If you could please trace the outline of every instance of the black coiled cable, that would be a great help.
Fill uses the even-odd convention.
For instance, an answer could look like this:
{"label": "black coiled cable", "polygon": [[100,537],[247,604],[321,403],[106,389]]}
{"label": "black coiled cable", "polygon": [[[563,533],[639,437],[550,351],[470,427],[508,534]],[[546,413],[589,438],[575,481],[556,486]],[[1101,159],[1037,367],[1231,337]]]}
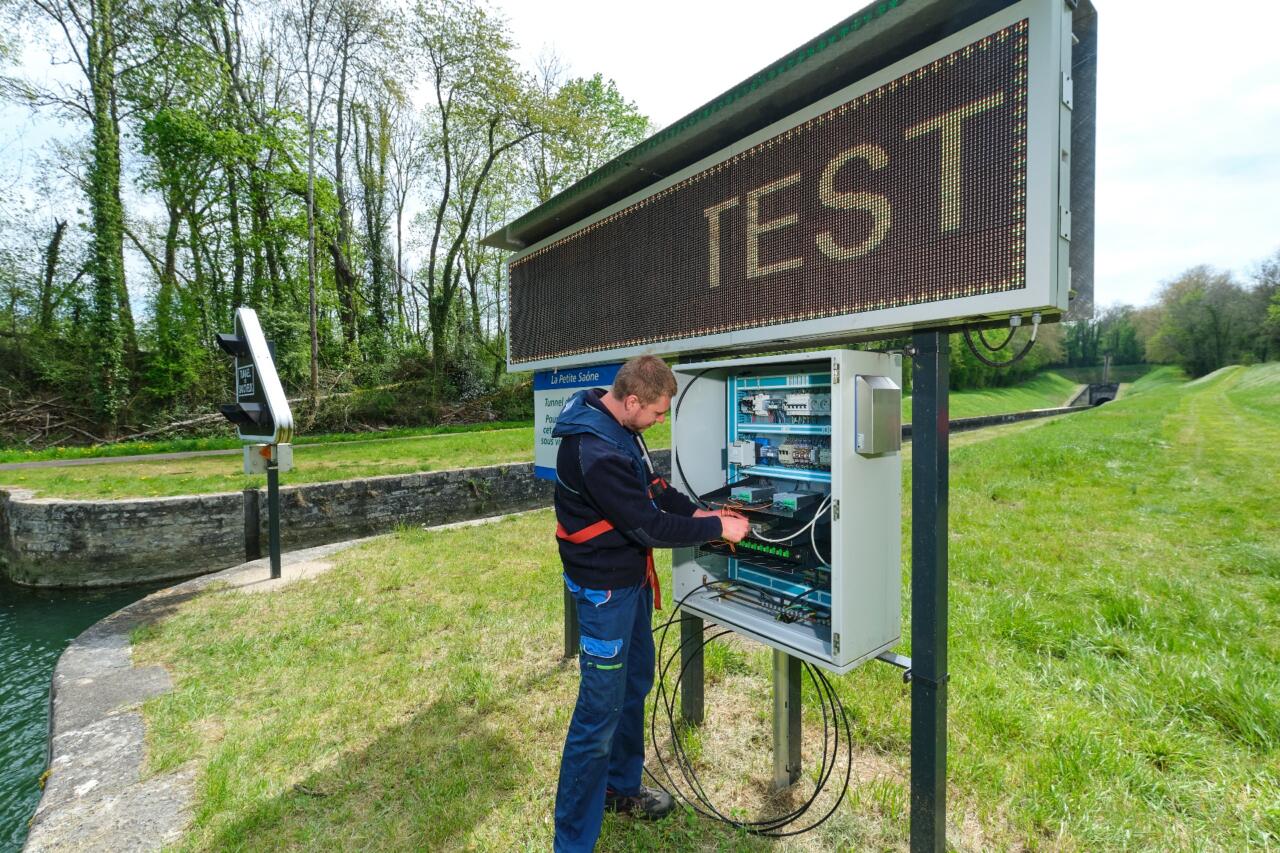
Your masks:
{"label": "black coiled cable", "polygon": [[[1038,312],[1032,315],[1032,332],[1021,350],[1007,360],[999,361],[989,358],[980,352],[973,340],[972,330],[967,327],[963,330],[963,337],[971,353],[983,364],[992,368],[999,369],[1006,368],[1018,362],[1027,355],[1036,342],[1041,316]],[[1004,341],[998,345],[992,346],[981,329],[977,330],[977,336],[988,352],[998,352],[1008,346],[1017,331],[1017,325],[1011,327],[1008,335]]]}
{"label": "black coiled cable", "polygon": [[[698,653],[712,641],[732,632],[726,629],[707,635],[705,624],[703,637],[691,637],[681,642],[669,656],[664,657],[666,640],[670,627],[682,618],[680,607],[693,593],[713,587],[729,585],[727,581],[718,581],[695,588],[679,600],[673,609],[673,616],[652,631],[659,636],[656,658],[660,663],[650,737],[665,782],[646,768],[646,772],[655,783],[670,795],[683,801],[699,814],[760,836],[778,838],[798,835],[814,830],[834,814],[847,794],[852,768],[852,733],[846,710],[826,675],[807,662],[801,661],[819,697],[823,720],[822,756],[816,785],[808,799],[796,809],[778,817],[759,821],[742,821],[726,816],[712,803],[685,752],[676,725],[676,693],[666,690],[667,676],[676,660],[682,661],[676,672],[676,684],[683,676],[685,647],[695,643]],[[807,813],[824,790],[837,765],[843,740],[846,766],[841,791],[829,810],[814,822],[799,829],[782,831]],[[688,796],[676,780],[658,744],[657,734],[659,713],[665,714],[672,745],[673,761],[685,786],[694,796]]]}

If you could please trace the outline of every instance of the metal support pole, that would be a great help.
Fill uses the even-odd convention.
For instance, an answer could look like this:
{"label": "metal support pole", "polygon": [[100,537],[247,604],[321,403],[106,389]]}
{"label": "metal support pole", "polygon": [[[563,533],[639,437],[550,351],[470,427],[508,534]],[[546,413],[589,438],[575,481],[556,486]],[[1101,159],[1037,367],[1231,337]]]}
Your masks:
{"label": "metal support pole", "polygon": [[578,656],[580,642],[580,633],[575,600],[572,592],[565,585],[564,590],[564,657],[568,659]]}
{"label": "metal support pole", "polygon": [[702,641],[704,630],[704,622],[701,617],[682,612],[680,624],[681,658],[682,673],[679,687],[682,719],[688,724],[699,725],[704,721],[704,658]]}
{"label": "metal support pole", "polygon": [[942,853],[946,845],[946,783],[948,640],[948,551],[949,433],[949,342],[945,333],[923,332],[914,334],[913,383],[911,639],[912,643],[910,847],[912,853]]}
{"label": "metal support pole", "polygon": [[801,768],[801,661],[775,648],[773,655],[774,707],[773,725],[774,729],[774,769],[773,786],[775,790],[782,790],[795,783],[799,779]]}
{"label": "metal support pole", "polygon": [[245,543],[245,561],[257,560],[261,557],[260,514],[260,508],[259,504],[260,492],[257,488],[243,490]]}
{"label": "metal support pole", "polygon": [[267,469],[269,551],[270,556],[271,578],[276,579],[281,577],[280,509],[279,492],[279,474],[277,461],[275,457],[275,448],[272,447],[272,457],[268,460]]}

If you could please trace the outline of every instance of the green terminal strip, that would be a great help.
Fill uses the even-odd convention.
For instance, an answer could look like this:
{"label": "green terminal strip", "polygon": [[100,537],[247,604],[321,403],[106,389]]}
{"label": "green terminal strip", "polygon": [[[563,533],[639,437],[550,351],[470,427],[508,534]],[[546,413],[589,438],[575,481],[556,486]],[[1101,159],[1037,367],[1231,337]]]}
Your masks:
{"label": "green terminal strip", "polygon": [[791,552],[787,549],[755,542],[748,540],[744,540],[739,543],[739,547],[749,550],[757,551],[768,554],[788,559],[792,558]]}

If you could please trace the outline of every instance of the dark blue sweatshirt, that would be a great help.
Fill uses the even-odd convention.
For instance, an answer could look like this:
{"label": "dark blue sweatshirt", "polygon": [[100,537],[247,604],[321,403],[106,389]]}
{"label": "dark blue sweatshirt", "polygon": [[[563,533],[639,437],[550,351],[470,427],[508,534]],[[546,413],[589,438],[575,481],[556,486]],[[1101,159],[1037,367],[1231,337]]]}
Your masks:
{"label": "dark blue sweatshirt", "polygon": [[692,518],[697,505],[670,486],[651,498],[650,483],[654,478],[641,437],[618,423],[602,404],[603,388],[578,391],[563,408],[552,434],[561,439],[557,460],[557,483],[554,502],[557,520],[570,535],[606,518],[615,528],[581,544],[557,540],[566,574],[576,583],[592,589],[611,589],[637,585],[645,581],[648,549],[696,545],[720,537],[722,525],[717,517]]}

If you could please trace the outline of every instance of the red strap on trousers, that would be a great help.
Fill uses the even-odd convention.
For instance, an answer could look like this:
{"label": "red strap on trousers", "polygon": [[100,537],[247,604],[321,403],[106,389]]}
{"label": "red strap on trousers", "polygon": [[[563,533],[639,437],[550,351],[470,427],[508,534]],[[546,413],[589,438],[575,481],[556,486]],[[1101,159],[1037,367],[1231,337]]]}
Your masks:
{"label": "red strap on trousers", "polygon": [[[582,544],[614,529],[614,525],[605,518],[571,534],[561,524],[557,522],[556,537],[574,544]],[[655,610],[662,610],[660,583],[656,571],[652,548],[646,553],[646,580],[653,593]]]}

